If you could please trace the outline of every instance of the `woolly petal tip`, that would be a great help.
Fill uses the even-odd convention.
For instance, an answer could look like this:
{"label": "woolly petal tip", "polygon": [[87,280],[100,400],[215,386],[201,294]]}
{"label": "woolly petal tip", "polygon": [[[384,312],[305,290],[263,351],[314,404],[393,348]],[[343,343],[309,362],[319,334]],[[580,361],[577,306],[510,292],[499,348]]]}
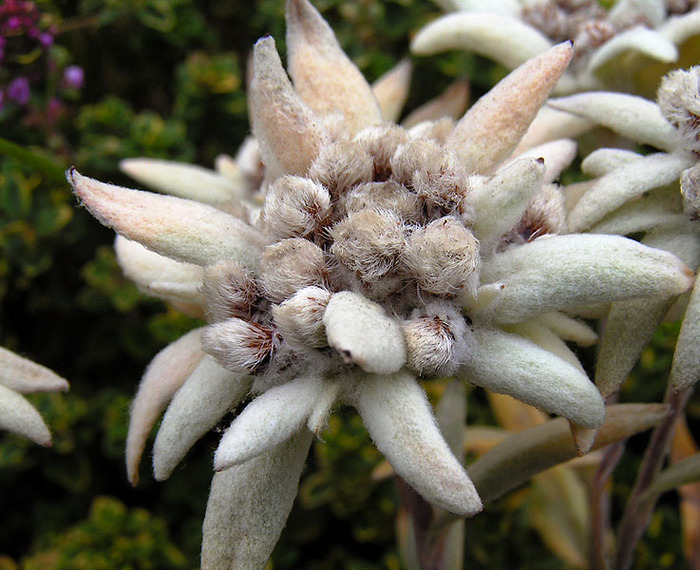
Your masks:
{"label": "woolly petal tip", "polygon": [[69,389],[68,382],[47,368],[35,363],[8,350],[0,347],[0,384],[12,390],[22,393],[49,392],[63,392]]}
{"label": "woolly petal tip", "polygon": [[573,54],[572,42],[563,42],[528,61],[512,72],[476,103],[459,122],[448,138],[448,143],[461,155],[469,170],[481,173],[489,173],[513,152],[561,76],[568,66]]}
{"label": "woolly petal tip", "polygon": [[115,186],[82,176],[74,167],[67,172],[67,178],[81,202],[100,222],[127,238],[136,241],[160,254],[180,261],[206,266],[224,259],[233,259],[247,267],[256,267],[266,240],[258,231],[240,220],[208,205],[176,197],[166,196]]}
{"label": "woolly petal tip", "polygon": [[21,395],[0,384],[0,429],[6,430],[19,436],[27,438],[40,445],[47,447],[51,446],[51,435],[39,412]]}
{"label": "woolly petal tip", "polygon": [[456,459],[440,432],[424,392],[410,374],[401,372],[390,376],[369,376],[358,382],[357,400],[355,405],[379,450],[384,454],[396,471],[410,486],[432,504],[461,516],[472,516],[482,510],[482,503],[462,464]]}
{"label": "woolly petal tip", "polygon": [[397,65],[382,76],[372,84],[372,90],[381,110],[382,117],[386,121],[393,122],[397,122],[400,116],[409,93],[411,79],[413,66],[409,59],[405,59],[400,61]]}

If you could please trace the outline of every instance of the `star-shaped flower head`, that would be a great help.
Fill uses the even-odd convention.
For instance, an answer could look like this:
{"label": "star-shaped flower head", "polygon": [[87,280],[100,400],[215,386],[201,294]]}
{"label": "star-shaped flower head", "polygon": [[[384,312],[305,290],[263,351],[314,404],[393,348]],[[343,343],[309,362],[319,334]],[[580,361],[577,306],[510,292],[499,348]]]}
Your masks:
{"label": "star-shaped flower head", "polygon": [[[598,233],[645,234],[644,243],[673,252],[696,271],[700,261],[699,193],[700,189],[700,65],[687,70],[676,70],[664,77],[658,90],[657,103],[631,95],[603,92],[581,94],[549,101],[556,110],[572,113],[613,130],[638,143],[658,148],[662,151],[644,156],[630,150],[600,149],[590,154],[583,162],[583,171],[597,178],[586,184],[586,190],[574,200],[568,218],[572,230]],[[595,381],[605,397],[616,392],[627,377],[637,359],[669,308],[670,300],[658,299],[649,302],[627,301],[613,304],[601,344]],[[697,284],[686,309],[671,372],[671,384],[676,391],[687,389],[700,379],[700,355],[697,340],[700,329],[700,295]]]}
{"label": "star-shaped flower head", "polygon": [[47,392],[67,391],[69,386],[67,382],[48,369],[22,357],[0,346],[0,428],[20,436],[25,437],[43,446],[51,446],[51,435],[48,428],[39,413],[21,394]]}
{"label": "star-shaped flower head", "polygon": [[[259,568],[265,564],[288,515],[313,434],[321,432],[336,401],[356,407],[375,443],[403,479],[432,504],[462,516],[474,515],[482,506],[476,489],[441,435],[418,378],[454,375],[565,417],[584,430],[599,427],[605,414],[602,398],[563,339],[593,343],[596,334],[564,312],[595,302],[677,294],[689,288],[693,275],[675,256],[618,236],[566,235],[562,194],[552,182],[576,152],[571,141],[557,141],[514,158],[513,151],[568,64],[573,53],[570,42],[559,44],[515,70],[455,123],[448,119],[421,122],[409,130],[384,120],[381,105],[370,86],[340,48],[330,27],[307,0],[288,0],[288,78],[271,37],[260,39],[254,49],[250,97],[252,128],[264,166],[257,210],[254,198],[198,201],[120,188],[84,177],[73,169],[67,175],[83,204],[101,221],[120,233],[120,258],[141,285],[201,305],[208,322],[160,352],[146,372],[133,407],[126,461],[133,482],[150,427],[170,400],[154,446],[155,478],[166,479],[194,442],[249,395],[254,396],[223,436],[214,460],[216,471],[204,526],[203,565],[209,567]],[[150,271],[156,264],[163,278]]]}
{"label": "star-shaped flower head", "polygon": [[436,3],[451,12],[424,27],[412,41],[412,51],[422,56],[453,49],[469,50],[484,55],[512,69],[557,43],[568,39],[573,40],[576,48],[572,64],[557,86],[556,93],[567,93],[605,87],[625,91],[639,91],[647,82],[655,89],[659,77],[669,69],[671,64],[682,65],[697,54],[694,40],[700,33],[700,11],[695,0],[653,0],[649,1],[619,0],[608,11],[595,0],[443,0]]}

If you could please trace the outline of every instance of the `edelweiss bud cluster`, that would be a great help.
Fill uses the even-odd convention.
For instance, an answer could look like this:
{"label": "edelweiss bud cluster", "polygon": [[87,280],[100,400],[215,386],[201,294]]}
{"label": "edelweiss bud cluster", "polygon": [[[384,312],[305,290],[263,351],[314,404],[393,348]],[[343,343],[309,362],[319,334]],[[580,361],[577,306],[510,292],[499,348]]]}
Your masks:
{"label": "edelweiss bud cluster", "polygon": [[658,90],[657,99],[661,111],[666,118],[680,133],[683,145],[687,151],[700,155],[700,66],[696,66],[686,70],[681,69],[673,71],[664,77]]}

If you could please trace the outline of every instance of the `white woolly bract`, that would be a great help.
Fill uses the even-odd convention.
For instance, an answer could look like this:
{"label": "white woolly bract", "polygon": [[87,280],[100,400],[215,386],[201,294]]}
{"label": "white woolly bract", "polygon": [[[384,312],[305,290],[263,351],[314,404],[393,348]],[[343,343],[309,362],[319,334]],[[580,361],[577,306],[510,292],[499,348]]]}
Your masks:
{"label": "white woolly bract", "polygon": [[249,101],[253,133],[257,139],[261,156],[266,168],[266,176],[271,181],[284,174],[305,174],[319,151],[325,138],[325,134],[315,114],[301,99],[295,91],[282,66],[273,37],[264,37],[255,44],[253,59],[253,71],[249,91]]}
{"label": "white woolly bract", "polygon": [[501,323],[515,323],[540,314],[595,302],[599,303],[646,296],[668,297],[682,293],[693,284],[693,273],[677,258],[666,251],[651,248],[623,237],[586,234],[546,236],[519,247],[513,247],[496,255],[482,266],[482,280],[487,283],[497,281],[505,285],[504,290],[485,310],[489,317]]}
{"label": "white woolly bract", "polygon": [[590,130],[594,125],[593,121],[551,108],[546,104],[539,111],[513,153],[516,157],[527,150],[552,140],[567,138],[574,138]]}
{"label": "white woolly bract", "polygon": [[234,420],[221,439],[214,458],[214,467],[216,471],[221,471],[244,462],[270,450],[279,444],[287,440],[305,424],[323,388],[323,379],[318,374],[307,374],[281,385],[270,388],[250,402]]}
{"label": "white woolly bract", "polygon": [[213,171],[199,166],[157,159],[141,158],[121,160],[120,169],[134,179],[139,182],[166,194],[210,204],[214,204],[236,198],[242,197],[244,188],[231,180]]}
{"label": "white woolly bract", "polygon": [[694,289],[684,315],[674,355],[670,378],[670,384],[675,393],[688,389],[700,380],[700,286],[697,280]]}
{"label": "white woolly bract", "polygon": [[545,171],[543,183],[548,184],[558,179],[560,175],[571,163],[576,156],[577,144],[574,140],[565,138],[551,141],[528,149],[522,153],[517,155],[516,161],[520,159],[529,158],[535,159],[540,158],[544,159]]}
{"label": "white woolly bract", "polygon": [[411,43],[411,51],[417,55],[428,55],[455,49],[472,51],[488,57],[512,69],[551,47],[553,43],[536,29],[516,19],[502,14],[490,13],[459,12],[441,17],[420,30]]}
{"label": "white woolly bract", "polygon": [[522,337],[495,329],[475,328],[473,332],[475,346],[460,371],[460,376],[469,382],[499,393],[503,393],[548,412],[557,414],[590,428],[595,428],[602,424],[605,414],[604,402],[597,389],[580,369]]}
{"label": "white woolly bract", "polygon": [[569,214],[569,223],[570,231],[574,232],[587,230],[606,215],[630,200],[640,196],[645,192],[671,183],[678,179],[681,172],[692,165],[693,161],[690,157],[676,153],[670,154],[659,153],[646,156],[609,173],[597,180],[594,184],[579,200]]}
{"label": "white woolly bract", "polygon": [[47,447],[51,445],[51,435],[39,412],[22,396],[4,385],[0,385],[0,429],[8,431],[16,435],[27,438],[40,445]]}
{"label": "white woolly bract", "polygon": [[457,124],[447,139],[448,144],[463,160],[468,170],[483,174],[491,173],[496,166],[511,155],[571,60],[573,49],[570,41],[553,47],[523,64],[501,81],[484,96],[475,103]]}
{"label": "white woolly bract", "polygon": [[68,391],[69,387],[68,382],[47,368],[20,356],[0,346],[0,384],[11,390],[24,393]]}
{"label": "white woolly bract", "polygon": [[653,230],[658,227],[682,227],[688,223],[688,216],[682,212],[682,200],[677,189],[671,186],[644,194],[637,199],[629,201],[603,218],[591,227],[590,233],[628,235]]}
{"label": "white woolly bract", "polygon": [[475,489],[464,468],[452,453],[438,428],[425,394],[412,376],[404,371],[388,376],[378,376],[370,375],[358,381],[355,406],[378,449],[388,460],[398,475],[430,503],[460,516],[471,516],[482,510],[482,504]]}
{"label": "white woolly bract", "polygon": [[643,157],[643,155],[633,151],[624,149],[608,148],[602,148],[592,152],[582,161],[581,168],[583,172],[591,176],[596,177],[605,175],[617,169],[625,166]]}
{"label": "white woolly bract", "polygon": [[275,346],[274,330],[270,328],[257,323],[234,317],[208,326],[202,333],[202,346],[207,353],[214,357],[221,366],[236,373],[252,373],[265,361],[271,356]]}
{"label": "white woolly bract", "polygon": [[508,332],[513,332],[531,341],[538,346],[548,352],[559,357],[576,368],[584,374],[586,373],[578,358],[562,339],[549,328],[536,319],[531,319],[522,323],[515,324],[508,327]]}
{"label": "white woolly bract", "polygon": [[406,350],[400,325],[397,320],[387,315],[382,307],[359,294],[347,291],[333,294],[328,303],[323,318],[329,345],[335,349],[346,362],[356,364],[366,371],[381,374],[388,374],[399,370],[406,362]]}
{"label": "white woolly bract", "polygon": [[434,125],[434,122],[444,119],[459,119],[464,113],[468,105],[469,97],[469,86],[468,81],[457,81],[451,85],[442,93],[435,98],[428,101],[415,109],[402,121],[402,125],[407,129],[411,129],[422,123],[428,123]]}
{"label": "white woolly bract", "polygon": [[682,45],[685,41],[695,36],[700,35],[700,10],[694,10],[682,16],[669,18],[660,28],[659,31],[662,35],[678,46]]}
{"label": "white woolly bract", "polygon": [[168,478],[176,466],[196,441],[212,428],[230,410],[236,407],[248,393],[252,380],[249,376],[233,373],[221,367],[210,357],[204,357],[175,395],[164,416],[154,444],[153,455],[154,478],[160,481]]}
{"label": "white woolly bract", "polygon": [[259,294],[255,281],[247,270],[233,261],[223,261],[215,265],[207,267],[204,271],[201,281],[201,294],[204,298],[206,316],[209,323],[222,322],[232,317],[241,318],[249,318],[252,311],[252,306]]}
{"label": "white woolly bract", "polygon": [[323,284],[326,269],[323,251],[312,242],[302,238],[288,238],[269,246],[264,250],[258,271],[257,282],[266,298],[278,303],[290,297],[298,290],[308,286]]}
{"label": "white woolly bract", "polygon": [[123,271],[125,276],[134,281],[143,292],[168,300],[177,300],[202,305],[202,298],[198,290],[202,278],[202,267],[189,263],[183,263],[157,253],[148,249],[136,241],[132,241],[120,235],[116,236],[114,246],[118,262]]}
{"label": "white woolly bract", "polygon": [[612,38],[593,53],[587,64],[587,73],[593,73],[616,58],[631,52],[646,56],[660,62],[669,63],[677,60],[679,55],[676,46],[670,41],[657,32],[642,26],[638,26],[622,32]]}
{"label": "white woolly bract", "polygon": [[233,259],[248,267],[256,267],[266,240],[258,231],[235,217],[226,214],[211,206],[189,200],[119,187],[82,176],[74,168],[69,170],[67,176],[82,204],[101,222],[125,237],[138,242],[161,255],[185,262],[205,266],[224,259]]}
{"label": "white woolly bract", "polygon": [[302,429],[299,433],[279,446],[236,467],[214,474],[204,522],[201,561],[201,570],[260,570],[265,566],[282,531],[297,493],[299,480],[313,436],[308,430]]}
{"label": "white woolly bract", "polygon": [[553,312],[543,314],[538,317],[538,321],[545,325],[561,338],[568,341],[572,341],[582,346],[589,346],[595,344],[598,340],[598,334],[589,326],[580,320],[572,318],[560,312]]}
{"label": "white woolly bract", "polygon": [[677,128],[682,140],[682,145],[686,150],[696,153],[700,151],[700,96],[699,86],[700,80],[700,66],[696,66],[686,70],[674,70],[662,79],[657,96],[660,109],[666,119]]}
{"label": "white woolly bract", "polygon": [[307,236],[319,230],[322,224],[326,222],[331,213],[331,199],[327,190],[321,185],[309,179],[296,176],[283,176],[270,185],[267,191],[262,215],[266,228],[278,239]]}
{"label": "white woolly bract", "polygon": [[407,59],[403,59],[395,66],[375,81],[371,87],[375,98],[380,108],[382,117],[386,121],[393,122],[397,122],[400,116],[409,93],[410,84],[412,72],[412,65],[411,61]]}
{"label": "white woolly bract", "polygon": [[323,322],[323,317],[326,307],[331,296],[330,292],[323,288],[311,286],[303,288],[279,305],[272,307],[272,314],[278,331],[286,343],[295,349],[306,350],[310,348],[321,348],[327,345],[326,331]]}
{"label": "white woolly bract", "polygon": [[191,331],[159,352],[151,362],[145,372],[131,406],[129,425],[126,444],[126,462],[128,479],[132,485],[137,485],[139,478],[139,464],[148,438],[152,428],[161,413],[176,392],[190,375],[205,355],[201,348],[200,339],[201,328]]}
{"label": "white woolly bract", "polygon": [[590,92],[548,101],[548,105],[556,109],[572,113],[589,119],[600,125],[607,127],[632,140],[641,144],[647,144],[663,150],[673,150],[678,145],[678,134],[674,128],[663,116],[658,106],[653,102],[641,97],[621,93],[601,92]]}
{"label": "white woolly bract", "polygon": [[484,253],[491,252],[504,234],[510,232],[519,222],[528,206],[542,186],[546,168],[544,161],[533,158],[525,158],[513,162],[501,169],[491,178],[480,184],[474,184],[464,202],[475,209],[478,215],[473,226],[475,236],[480,242]]}
{"label": "white woolly bract", "polygon": [[381,111],[369,85],[360,71],[347,56],[339,45],[331,28],[314,7],[306,0],[288,0],[286,13],[287,29],[288,67],[296,90],[304,101],[320,115],[327,115],[335,112],[342,114],[346,127],[351,133],[355,133],[368,126],[380,123],[382,119]]}
{"label": "white woolly bract", "polygon": [[338,379],[331,380],[325,379],[317,396],[307,422],[307,429],[317,436],[327,427],[328,420],[333,406],[336,402],[341,392],[341,386],[342,378],[339,382]]}

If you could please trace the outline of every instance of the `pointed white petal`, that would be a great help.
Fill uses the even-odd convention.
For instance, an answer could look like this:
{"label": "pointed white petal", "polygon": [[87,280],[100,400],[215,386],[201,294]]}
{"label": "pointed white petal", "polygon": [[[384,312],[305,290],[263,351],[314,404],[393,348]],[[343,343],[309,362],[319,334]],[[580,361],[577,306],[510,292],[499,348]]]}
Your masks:
{"label": "pointed white petal", "polygon": [[572,318],[560,312],[553,312],[540,315],[537,320],[552,330],[556,335],[565,340],[574,342],[582,346],[589,346],[595,344],[598,340],[598,334],[589,326],[580,320]]}
{"label": "pointed white petal", "polygon": [[573,95],[548,101],[548,105],[556,109],[574,114],[591,120],[641,144],[648,144],[662,150],[671,151],[678,146],[679,139],[677,131],[666,119],[662,114],[657,104],[641,97],[621,93],[601,92],[592,92]]}
{"label": "pointed white petal", "polygon": [[154,443],[153,458],[155,479],[160,481],[168,478],[174,469],[194,443],[216,424],[227,412],[239,404],[248,393],[252,380],[249,376],[233,373],[221,367],[210,356],[205,356],[175,395],[166,412]]}
{"label": "pointed white petal", "polygon": [[596,363],[595,382],[604,397],[608,397],[618,391],[631,372],[644,347],[648,344],[671,304],[672,299],[635,299],[613,303],[607,318]]}
{"label": "pointed white petal", "polygon": [[650,231],[657,227],[681,227],[687,220],[687,215],[680,213],[681,197],[677,188],[668,191],[665,189],[644,194],[638,198],[625,204],[602,219],[591,227],[590,233],[628,235],[634,233]]}
{"label": "pointed white petal", "polygon": [[587,65],[586,72],[593,73],[620,56],[628,52],[633,52],[647,56],[652,59],[662,62],[669,63],[678,60],[678,50],[674,44],[658,32],[641,26],[639,26],[622,32],[611,39],[594,52]]}
{"label": "pointed white petal", "polygon": [[505,285],[504,290],[484,311],[497,321],[503,323],[516,323],[539,314],[591,303],[599,303],[646,296],[670,296],[680,294],[693,285],[693,274],[677,257],[665,251],[648,247],[629,239],[618,236],[576,234],[556,236],[545,236],[524,245],[511,248],[495,256],[482,266],[482,280],[487,283],[497,281]]}
{"label": "pointed white petal", "polygon": [[692,37],[700,35],[700,10],[697,9],[680,17],[674,17],[667,19],[665,23],[657,31],[678,47]]}
{"label": "pointed white petal", "polygon": [[436,408],[436,417],[438,424],[440,430],[451,451],[459,461],[463,463],[465,458],[464,442],[465,440],[465,428],[467,417],[467,399],[466,388],[463,382],[456,380],[452,380],[445,389]]}
{"label": "pointed white petal", "polygon": [[120,169],[137,181],[163,193],[209,204],[213,204],[241,197],[243,193],[243,187],[234,183],[231,179],[222,176],[211,170],[195,165],[157,159],[138,158],[136,159],[125,159],[120,162]]}
{"label": "pointed white petal", "polygon": [[670,380],[673,391],[678,392],[688,389],[700,380],[700,280],[697,280],[684,316],[676,347],[672,365]]}
{"label": "pointed white petal", "polygon": [[6,430],[19,436],[28,438],[36,443],[47,447],[51,445],[51,435],[39,412],[21,395],[0,384],[0,430]]}
{"label": "pointed white petal", "polygon": [[545,174],[545,165],[543,159],[525,158],[517,160],[497,171],[494,176],[481,185],[474,184],[465,199],[465,205],[472,207],[479,214],[473,225],[473,233],[480,242],[482,251],[491,251],[497,244],[500,238],[518,224],[531,201],[541,188]]}
{"label": "pointed white petal", "polygon": [[605,414],[604,403],[597,389],[580,369],[522,337],[494,329],[474,328],[474,346],[468,359],[459,374],[465,380],[499,393],[507,394],[526,403],[577,422],[587,427],[594,428],[602,424]]}
{"label": "pointed white petal", "polygon": [[282,66],[273,37],[264,37],[257,42],[254,48],[252,77],[249,89],[249,101],[252,127],[266,171],[267,178],[271,181],[284,174],[305,174],[321,147],[324,136],[321,126],[315,114],[301,99],[294,89]]}
{"label": "pointed white petal", "polygon": [[514,18],[501,14],[481,12],[461,12],[441,17],[421,29],[412,41],[410,49],[414,54],[424,56],[451,50],[461,50],[475,52],[494,60],[510,69],[514,69],[529,59],[550,48],[553,42],[536,29]]}
{"label": "pointed white petal", "polygon": [[404,59],[372,84],[372,91],[380,107],[384,121],[397,122],[403,110],[404,105],[408,96],[412,72],[412,65],[409,59]]}
{"label": "pointed white petal", "polygon": [[114,245],[117,259],[126,277],[132,280],[146,293],[168,300],[172,299],[201,305],[203,300],[198,288],[201,284],[203,272],[202,267],[192,264],[179,262],[149,250],[139,243],[117,235]]}
{"label": "pointed white petal", "polygon": [[358,381],[356,406],[372,438],[380,451],[389,461],[397,473],[417,492],[434,505],[461,516],[471,516],[482,510],[481,502],[461,463],[453,455],[438,429],[425,394],[412,376],[406,372],[399,372],[390,376],[380,376],[370,375]]}
{"label": "pointed white petal", "polygon": [[525,322],[512,325],[508,327],[508,332],[513,332],[531,341],[542,349],[555,355],[578,369],[585,375],[585,371],[578,358],[562,339],[546,326],[538,319],[532,319]]}
{"label": "pointed white petal", "polygon": [[476,102],[457,124],[448,138],[448,143],[464,160],[468,169],[480,173],[489,173],[513,152],[547,98],[550,92],[567,67],[573,54],[572,42],[565,42],[554,47],[526,62],[502,80],[488,93]]}
{"label": "pointed white petal", "polygon": [[347,291],[332,295],[327,305],[323,318],[329,345],[337,350],[346,361],[356,364],[366,371],[381,374],[387,374],[398,371],[406,362],[406,349],[400,325],[397,320],[387,315],[383,308],[359,294]]}
{"label": "pointed white petal", "polygon": [[591,129],[594,125],[593,121],[551,108],[546,104],[538,113],[512,155],[517,156],[529,149],[552,140],[567,138],[575,138]]}
{"label": "pointed white petal", "polygon": [[545,173],[542,183],[547,184],[553,182],[560,176],[561,172],[567,168],[576,156],[577,146],[576,142],[570,139],[558,139],[531,148],[516,156],[515,160],[526,158],[540,158],[544,159]]}
{"label": "pointed white petal", "polygon": [[139,478],[138,469],[147,439],[154,424],[173,396],[205,355],[201,348],[200,339],[201,329],[195,329],[160,351],[150,363],[141,381],[136,395],[131,406],[130,419],[126,444],[126,462],[128,478],[132,485],[137,485]]}
{"label": "pointed white petal", "polygon": [[233,259],[247,267],[256,267],[266,241],[260,232],[236,218],[220,211],[211,206],[180,198],[155,194],[116,186],[82,176],[74,168],[69,170],[67,176],[81,202],[99,221],[127,238],[138,242],[162,255],[185,262],[206,266],[225,259]]}
{"label": "pointed white petal", "polygon": [[279,446],[240,465],[214,475],[203,526],[201,565],[202,570],[259,570],[263,568],[271,554],[284,526],[296,496],[300,477],[313,435],[303,428],[296,436]]}
{"label": "pointed white petal", "polygon": [[214,467],[216,471],[221,471],[246,461],[268,451],[279,444],[287,440],[305,424],[322,389],[323,381],[319,375],[312,373],[275,387],[269,389],[254,399],[234,420],[221,439],[214,458]]}
{"label": "pointed white petal", "polygon": [[569,215],[569,227],[572,232],[587,230],[607,214],[618,208],[628,201],[639,196],[645,192],[665,185],[677,180],[682,171],[692,165],[692,158],[679,154],[666,154],[660,153],[646,156],[639,160],[631,163],[600,178],[579,200]]}
{"label": "pointed white petal", "polygon": [[599,177],[607,174],[630,163],[643,157],[643,155],[630,150],[611,148],[603,148],[594,151],[587,156],[582,162],[581,167],[583,172],[593,177]]}
{"label": "pointed white petal", "polygon": [[409,129],[421,123],[428,121],[437,121],[444,118],[458,119],[464,114],[467,108],[469,100],[469,83],[466,81],[456,81],[441,94],[435,98],[425,103],[417,108],[408,115],[402,123],[405,128]]}
{"label": "pointed white petal", "polygon": [[341,390],[341,383],[338,381],[331,381],[326,379],[317,398],[307,422],[307,428],[313,433],[318,436],[327,426],[328,420],[333,406],[337,400]]}
{"label": "pointed white petal", "polygon": [[288,67],[296,91],[309,106],[321,116],[340,112],[344,117],[346,126],[352,133],[356,133],[366,127],[380,123],[382,119],[380,107],[372,92],[371,88],[359,70],[345,54],[336,39],[332,29],[308,0],[288,0],[286,13],[287,29]]}
{"label": "pointed white petal", "polygon": [[521,3],[517,0],[450,0],[454,5],[456,10],[465,11],[471,11],[492,12],[516,17],[520,14],[522,7]]}
{"label": "pointed white petal", "polygon": [[0,346],[0,384],[14,391],[23,393],[67,391],[69,387],[68,382],[49,369],[20,356]]}

